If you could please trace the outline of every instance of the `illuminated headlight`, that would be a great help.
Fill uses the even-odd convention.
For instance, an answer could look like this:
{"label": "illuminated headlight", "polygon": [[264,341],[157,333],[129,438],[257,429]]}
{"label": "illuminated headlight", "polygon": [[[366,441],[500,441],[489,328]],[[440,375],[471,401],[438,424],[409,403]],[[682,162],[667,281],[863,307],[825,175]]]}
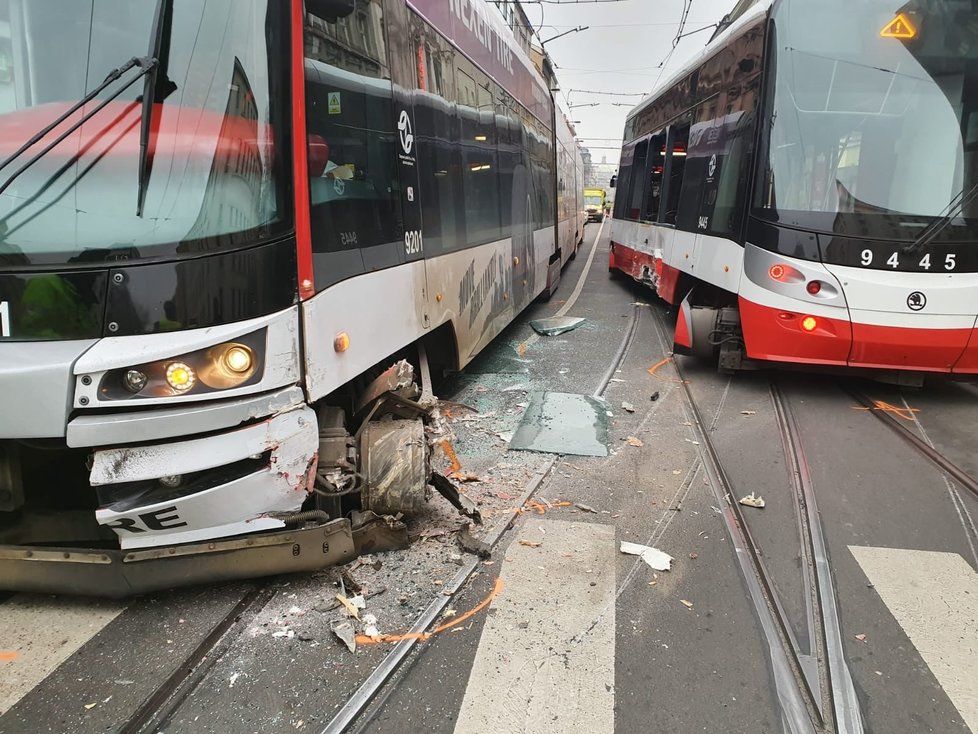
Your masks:
{"label": "illuminated headlight", "polygon": [[99,386],[100,399],[105,400],[118,400],[168,397],[217,392],[253,384],[260,381],[263,374],[266,331],[262,329],[234,340],[203,349],[150,363],[127,367],[105,373]]}

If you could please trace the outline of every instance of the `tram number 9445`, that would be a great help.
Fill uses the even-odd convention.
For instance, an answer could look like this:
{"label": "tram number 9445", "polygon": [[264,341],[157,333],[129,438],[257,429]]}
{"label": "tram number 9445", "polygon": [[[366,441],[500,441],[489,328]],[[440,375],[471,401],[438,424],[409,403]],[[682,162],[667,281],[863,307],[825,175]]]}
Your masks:
{"label": "tram number 9445", "polygon": [[[916,255],[906,255],[898,251],[893,251],[882,263],[895,270],[900,269],[906,270],[915,269],[926,271],[934,269],[942,269],[949,272],[957,269],[957,258],[955,253],[945,254],[942,262],[940,256],[927,253],[922,256]],[[864,267],[869,267],[879,261],[875,252],[871,249],[862,249],[860,256],[860,264]],[[879,258],[886,257],[884,252]]]}

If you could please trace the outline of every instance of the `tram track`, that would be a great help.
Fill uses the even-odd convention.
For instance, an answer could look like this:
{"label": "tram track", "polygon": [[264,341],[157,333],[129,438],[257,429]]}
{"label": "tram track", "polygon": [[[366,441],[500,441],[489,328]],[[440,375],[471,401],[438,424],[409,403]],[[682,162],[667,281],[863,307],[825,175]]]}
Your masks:
{"label": "tram track", "polygon": [[[705,421],[679,360],[673,359],[672,363],[684,396],[689,420],[700,444],[702,460],[733,546],[769,652],[771,668],[786,730],[790,732],[835,732],[839,734],[860,734],[864,731],[862,715],[844,653],[835,590],[816,503],[815,491],[797,424],[785,395],[774,379],[769,381],[769,390],[788,471],[802,553],[802,584],[805,590],[805,610],[810,642],[807,651],[799,644],[774,582],[774,577],[764,562],[764,551],[751,531],[749,521],[736,498],[740,496],[713,439],[715,425]],[[669,332],[660,310],[653,307],[660,334]]]}
{"label": "tram track", "polygon": [[[917,425],[916,417],[911,421],[902,421],[894,417],[891,412],[880,408],[880,404],[867,394],[850,385],[842,385],[843,389],[868,411],[908,444],[919,454],[929,461],[958,485],[971,493],[974,497],[978,498],[978,481],[939,450],[928,440],[911,430],[906,424]],[[914,416],[908,406],[907,410],[910,416]]]}

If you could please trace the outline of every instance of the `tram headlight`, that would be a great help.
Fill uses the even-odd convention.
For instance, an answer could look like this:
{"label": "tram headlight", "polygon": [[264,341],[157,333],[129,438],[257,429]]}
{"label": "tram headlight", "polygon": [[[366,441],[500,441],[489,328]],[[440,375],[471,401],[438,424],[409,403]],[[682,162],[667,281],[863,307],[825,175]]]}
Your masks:
{"label": "tram headlight", "polygon": [[106,372],[99,384],[100,400],[128,400],[144,398],[162,398],[225,391],[259,382],[263,376],[266,330],[262,329],[231,341],[165,359]]}

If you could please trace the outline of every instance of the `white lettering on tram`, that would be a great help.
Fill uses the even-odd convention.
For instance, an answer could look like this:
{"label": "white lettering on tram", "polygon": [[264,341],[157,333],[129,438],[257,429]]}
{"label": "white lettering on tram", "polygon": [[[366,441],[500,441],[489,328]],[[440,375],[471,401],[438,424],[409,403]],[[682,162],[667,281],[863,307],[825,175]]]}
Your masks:
{"label": "white lettering on tram", "polygon": [[10,337],[11,335],[9,302],[3,300],[0,304],[0,337]]}
{"label": "white lettering on tram", "polygon": [[489,51],[508,73],[513,74],[513,53],[503,37],[498,34],[494,28],[486,7],[469,0],[450,0],[450,8],[453,15],[460,20],[466,29],[474,35],[481,45]]}

